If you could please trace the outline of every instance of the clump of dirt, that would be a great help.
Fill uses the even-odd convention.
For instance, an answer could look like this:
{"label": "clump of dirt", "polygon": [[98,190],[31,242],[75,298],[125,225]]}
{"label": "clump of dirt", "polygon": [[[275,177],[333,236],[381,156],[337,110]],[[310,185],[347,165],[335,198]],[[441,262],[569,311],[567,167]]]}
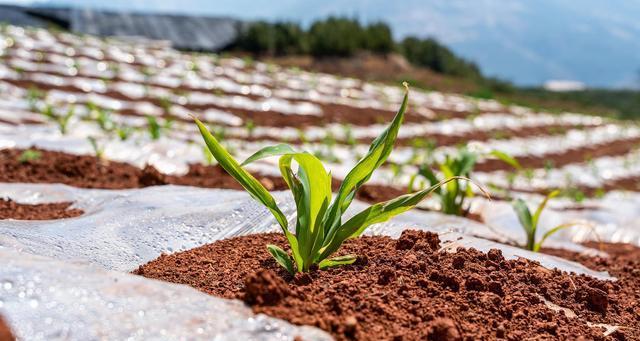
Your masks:
{"label": "clump of dirt", "polygon": [[0,315],[0,341],[14,341],[15,339],[11,331],[4,321]]}
{"label": "clump of dirt", "polygon": [[0,219],[31,220],[48,220],[68,218],[80,216],[84,213],[81,209],[69,208],[72,204],[71,202],[52,203],[42,204],[36,204],[32,205],[28,204],[21,204],[11,200],[0,199]]}
{"label": "clump of dirt", "polygon": [[[587,276],[570,274],[541,267],[538,263],[522,259],[507,261],[499,250],[492,250],[486,254],[473,249],[460,249],[454,253],[440,252],[440,240],[435,233],[408,230],[398,240],[382,236],[356,238],[346,241],[340,254],[356,254],[360,258],[352,265],[292,276],[276,264],[266,250],[266,244],[275,244],[286,248],[286,239],[280,234],[257,234],[223,240],[183,252],[163,256],[138,268],[134,273],[151,278],[189,285],[211,295],[245,300],[256,313],[263,313],[290,321],[295,324],[316,326],[330,333],[338,340],[403,340],[540,339],[639,340],[638,294],[632,295],[623,289],[627,284],[624,278],[617,282],[601,281]],[[624,326],[606,337],[603,328],[589,326],[586,322]],[[572,317],[563,312],[551,310],[545,301],[571,310],[578,316]]]}

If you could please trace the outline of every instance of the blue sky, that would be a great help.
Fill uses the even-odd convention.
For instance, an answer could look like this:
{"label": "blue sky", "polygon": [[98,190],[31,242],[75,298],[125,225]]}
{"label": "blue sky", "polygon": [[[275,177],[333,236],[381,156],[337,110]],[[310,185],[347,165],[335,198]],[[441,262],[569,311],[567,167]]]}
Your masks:
{"label": "blue sky", "polygon": [[196,0],[168,1],[164,0],[112,0],[108,1],[84,0],[1,1],[14,3],[63,4],[124,10],[231,16],[245,19],[292,20],[306,24],[314,19],[333,14],[356,17],[363,21],[383,20],[391,24],[397,39],[410,34],[420,36],[434,36],[462,55],[477,62],[485,73],[527,85],[540,84],[549,79],[561,79],[578,80],[593,86],[622,87],[637,86],[639,82],[640,58],[640,9],[640,0],[478,0],[474,1],[454,0],[345,0],[305,1],[283,0],[279,1],[253,0],[216,1]]}

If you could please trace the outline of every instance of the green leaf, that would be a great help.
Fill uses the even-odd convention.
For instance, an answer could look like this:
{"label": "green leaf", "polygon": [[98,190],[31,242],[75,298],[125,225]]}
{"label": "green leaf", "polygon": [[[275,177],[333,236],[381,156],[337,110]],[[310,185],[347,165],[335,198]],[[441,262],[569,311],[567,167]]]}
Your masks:
{"label": "green leaf", "polygon": [[345,255],[323,260],[319,263],[319,268],[322,269],[352,264],[358,259],[355,255]]}
{"label": "green leaf", "polygon": [[532,225],[536,228],[537,228],[538,222],[541,214],[550,199],[557,197],[560,193],[560,191],[559,190],[555,190],[548,194],[538,207],[532,218]]}
{"label": "green leaf", "polygon": [[286,154],[294,154],[299,153],[293,149],[294,148],[287,144],[279,144],[277,145],[264,147],[246,159],[241,165],[244,166],[255,161],[269,157],[274,156],[278,156]]}
{"label": "green leaf", "polygon": [[[435,174],[429,166],[422,166],[419,171],[419,174],[423,176],[429,181],[430,185],[434,185],[438,183],[439,182]],[[440,192],[440,188],[436,191]]]}
{"label": "green leaf", "polygon": [[372,173],[384,163],[393,148],[395,141],[407,107],[408,99],[408,86],[405,82],[406,91],[400,108],[390,125],[372,142],[368,152],[354,167],[345,177],[339,189],[336,197],[331,205],[324,225],[327,231],[325,240],[331,240],[337,228],[340,224],[340,217],[344,213],[351,203],[357,190],[371,177]]}
{"label": "green leaf", "polygon": [[284,250],[277,246],[270,244],[267,245],[268,252],[272,255],[276,262],[286,269],[291,275],[295,275],[295,271],[293,265],[289,256]]}
{"label": "green leaf", "polygon": [[[283,155],[280,160],[280,167],[282,175],[294,194],[297,208],[297,219],[296,234],[299,244],[303,271],[307,270],[308,266],[312,264],[314,256],[314,251],[321,247],[324,234],[321,224],[331,198],[331,176],[326,171],[320,160],[312,154],[306,153],[296,153]],[[291,162],[293,158],[298,164],[298,173],[296,178],[291,169]]]}
{"label": "green leaf", "polygon": [[194,119],[205,142],[211,153],[218,162],[222,168],[245,188],[253,198],[261,203],[269,209],[276,219],[289,239],[288,223],[286,217],[280,210],[271,194],[265,189],[259,181],[241,167],[237,162],[198,119]]}
{"label": "green leaf", "polygon": [[477,155],[466,150],[462,150],[460,157],[456,163],[457,165],[453,171],[455,176],[468,176],[471,171],[474,167],[477,159]]}
{"label": "green leaf", "polygon": [[[146,115],[148,127],[148,130],[152,139],[152,140],[156,140],[160,138],[161,131],[160,133],[160,131],[161,127],[157,120],[155,116],[150,115]],[[196,121],[199,122],[201,121]]]}
{"label": "green leaf", "polygon": [[539,251],[542,245],[546,240],[548,238],[561,230],[575,226],[581,225],[581,223],[565,223],[567,224],[562,224],[555,227],[546,232],[542,237],[539,242],[535,243],[534,247],[533,247],[532,251],[537,252]]}
{"label": "green leaf", "polygon": [[527,249],[532,250],[534,246],[535,242],[535,233],[536,231],[530,211],[526,203],[521,199],[517,199],[512,202],[512,206],[517,215],[521,225],[524,229],[526,234],[527,240]]}
{"label": "green leaf", "polygon": [[520,164],[517,159],[508,154],[498,150],[494,150],[489,153],[489,154],[510,165],[516,169],[519,170],[522,168]]}
{"label": "green leaf", "polygon": [[335,236],[331,242],[322,250],[319,260],[325,259],[338,249],[339,247],[346,239],[358,236],[368,227],[373,224],[386,221],[395,216],[411,209],[436,189],[452,181],[460,179],[471,180],[461,177],[453,177],[442,181],[426,189],[410,194],[403,195],[394,199],[372,205],[354,216],[338,228]]}

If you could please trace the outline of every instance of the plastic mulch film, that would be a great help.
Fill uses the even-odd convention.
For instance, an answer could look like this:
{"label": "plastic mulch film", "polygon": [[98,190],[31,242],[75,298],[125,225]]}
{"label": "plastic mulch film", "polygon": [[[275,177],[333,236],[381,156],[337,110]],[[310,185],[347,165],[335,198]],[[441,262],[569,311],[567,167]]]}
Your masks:
{"label": "plastic mulch film", "polygon": [[[321,340],[325,335],[311,328],[296,328],[282,321],[253,315],[238,301],[217,299],[188,288],[137,277],[126,273],[164,253],[186,250],[227,237],[279,230],[272,216],[244,192],[176,186],[164,186],[127,190],[103,190],[79,189],[63,185],[40,184],[0,184],[0,197],[8,197],[23,203],[35,203],[69,201],[86,213],[74,218],[45,221],[1,221],[0,227],[0,311],[21,339],[121,339],[138,336],[150,339],[173,339],[177,336],[207,339],[217,337],[222,340],[279,340],[301,335],[306,340]],[[605,273],[590,270],[576,263],[551,256],[539,254],[470,236],[499,237],[489,228],[469,220],[413,210],[386,223],[373,226],[367,233],[397,236],[407,228],[433,231],[440,234],[445,249],[474,248],[484,251],[494,248],[501,249],[506,258],[523,257],[538,261],[544,266],[606,279],[613,279]],[[294,215],[294,206],[288,192],[275,192],[275,197],[283,211],[291,220]],[[366,206],[362,203],[354,202],[349,215]]]}
{"label": "plastic mulch film", "polygon": [[0,249],[0,311],[20,340],[254,340],[293,340],[297,335],[306,340],[332,340],[330,336],[315,328],[294,326],[283,321],[263,315],[255,315],[240,301],[217,298],[200,292],[187,286],[172,284],[118,272],[104,270],[94,266],[57,261],[42,257],[25,254],[8,249]]}
{"label": "plastic mulch film", "polygon": [[[125,190],[101,190],[79,189],[63,185],[13,184],[1,184],[0,196],[7,196],[19,202],[27,203],[72,201],[75,207],[83,209],[86,214],[75,218],[47,221],[5,221],[0,224],[0,245],[11,246],[22,251],[63,260],[88,262],[111,270],[130,271],[143,264],[156,258],[161,254],[189,249],[224,238],[262,232],[279,231],[279,227],[269,212],[243,192],[238,191],[177,186],[164,186]],[[500,235],[485,225],[465,219],[434,213],[413,210],[397,217],[386,223],[378,224],[367,230],[366,234],[382,234],[396,237],[407,228],[429,230],[441,234],[444,240],[454,240],[457,245],[485,250],[492,248],[501,248],[507,257],[523,257],[538,261],[544,266],[604,278],[608,276],[562,259],[530,252],[471,236],[481,236],[488,239],[500,239]],[[275,192],[275,197],[283,211],[291,221],[295,214],[295,206],[288,192]],[[356,201],[346,215],[354,214],[367,205]]]}

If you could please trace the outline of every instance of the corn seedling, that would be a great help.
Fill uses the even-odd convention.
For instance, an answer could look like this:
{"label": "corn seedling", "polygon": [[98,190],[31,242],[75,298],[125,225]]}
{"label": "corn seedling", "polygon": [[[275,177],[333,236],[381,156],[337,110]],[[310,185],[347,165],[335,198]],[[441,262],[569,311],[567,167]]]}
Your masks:
{"label": "corn seedling", "polygon": [[37,160],[41,158],[43,154],[39,151],[31,149],[27,149],[21,153],[18,159],[19,163],[24,163]]}
{"label": "corn seedling", "polygon": [[[466,216],[469,209],[466,204],[466,199],[475,196],[472,190],[469,181],[459,179],[470,178],[478,158],[478,154],[471,152],[466,149],[463,149],[455,156],[446,155],[444,162],[435,164],[445,178],[457,177],[458,180],[449,182],[446,186],[438,187],[434,191],[440,202],[440,210],[446,214],[461,216]],[[434,186],[442,181],[431,168],[431,165],[422,165],[419,170],[418,173],[411,177],[408,188],[408,192],[413,192],[417,177],[421,176],[425,178],[430,186]],[[520,167],[518,161],[505,153],[498,151],[493,151],[488,154],[516,168]]]}
{"label": "corn seedling", "polygon": [[60,132],[64,135],[68,132],[68,125],[71,119],[74,115],[75,110],[73,106],[70,107],[64,115],[57,115],[51,105],[47,105],[42,109],[42,114],[44,115],[57,124]]}
{"label": "corn seedling", "polygon": [[323,147],[319,150],[313,154],[323,161],[339,164],[341,163],[341,160],[335,156],[334,149],[336,144],[336,140],[332,133],[328,132],[323,138],[322,143],[323,141]]}
{"label": "corn seedling", "polygon": [[38,111],[37,106],[38,102],[44,99],[45,97],[45,93],[39,89],[35,87],[30,87],[27,91],[27,99],[31,111],[36,112]]}
{"label": "corn seedling", "polygon": [[548,194],[542,202],[538,206],[533,214],[532,214],[524,200],[518,199],[512,202],[512,206],[518,217],[520,223],[526,234],[527,241],[525,247],[526,249],[534,252],[538,252],[545,241],[548,238],[559,231],[570,227],[582,225],[582,223],[567,223],[559,225],[551,229],[544,233],[541,239],[537,241],[536,236],[540,217],[543,211],[550,200],[560,195],[560,191],[556,190]]}
{"label": "corn seedling", "polygon": [[168,119],[165,120],[164,124],[160,124],[157,118],[151,115],[147,115],[147,129],[152,140],[156,140],[160,138],[163,130],[170,130],[174,120]]}
{"label": "corn seedling", "polygon": [[347,124],[346,124],[342,126],[344,137],[344,139],[347,145],[354,147],[357,145],[357,141],[353,134],[353,130],[351,125]]}
{"label": "corn seedling", "polygon": [[91,136],[87,138],[91,145],[94,152],[94,154],[99,160],[103,160],[104,156],[104,146],[100,146],[96,138],[92,136]]}
{"label": "corn seedling", "polygon": [[256,126],[253,120],[247,120],[245,124],[245,128],[247,133],[248,138],[252,138],[256,128]]}
{"label": "corn seedling", "polygon": [[162,97],[158,99],[158,103],[163,110],[166,114],[170,113],[171,108],[173,105],[172,101],[167,97]]}
{"label": "corn seedling", "polygon": [[109,112],[91,102],[87,103],[90,114],[90,118],[95,120],[99,126],[103,131],[108,132],[115,130],[115,124],[113,121]]}
{"label": "corn seedling", "polygon": [[[268,208],[275,218],[287,239],[293,256],[293,260],[283,249],[274,245],[267,245],[268,252],[290,273],[306,272],[317,267],[321,269],[354,263],[356,255],[348,255],[329,258],[338,250],[345,240],[359,236],[366,228],[373,224],[383,222],[412,208],[439,186],[453,179],[446,180],[427,189],[373,205],[343,223],[342,216],[353,201],[356,192],[386,160],[392,149],[407,106],[408,89],[399,111],[389,126],[372,143],[368,152],[345,177],[335,197],[332,202],[331,177],[318,158],[307,152],[298,152],[286,144],[282,144],[266,147],[256,152],[241,164],[234,159],[199,120],[195,120],[206,144],[219,164],[246,189],[253,198]],[[295,233],[289,231],[287,218],[279,208],[271,194],[249,173],[242,166],[270,156],[280,156],[279,165],[282,176],[292,192],[296,205],[297,213]],[[297,163],[297,173],[294,173],[293,162]]]}
{"label": "corn seedling", "polygon": [[130,137],[134,130],[131,126],[122,125],[117,127],[116,127],[115,131],[121,141],[125,141],[126,140]]}

